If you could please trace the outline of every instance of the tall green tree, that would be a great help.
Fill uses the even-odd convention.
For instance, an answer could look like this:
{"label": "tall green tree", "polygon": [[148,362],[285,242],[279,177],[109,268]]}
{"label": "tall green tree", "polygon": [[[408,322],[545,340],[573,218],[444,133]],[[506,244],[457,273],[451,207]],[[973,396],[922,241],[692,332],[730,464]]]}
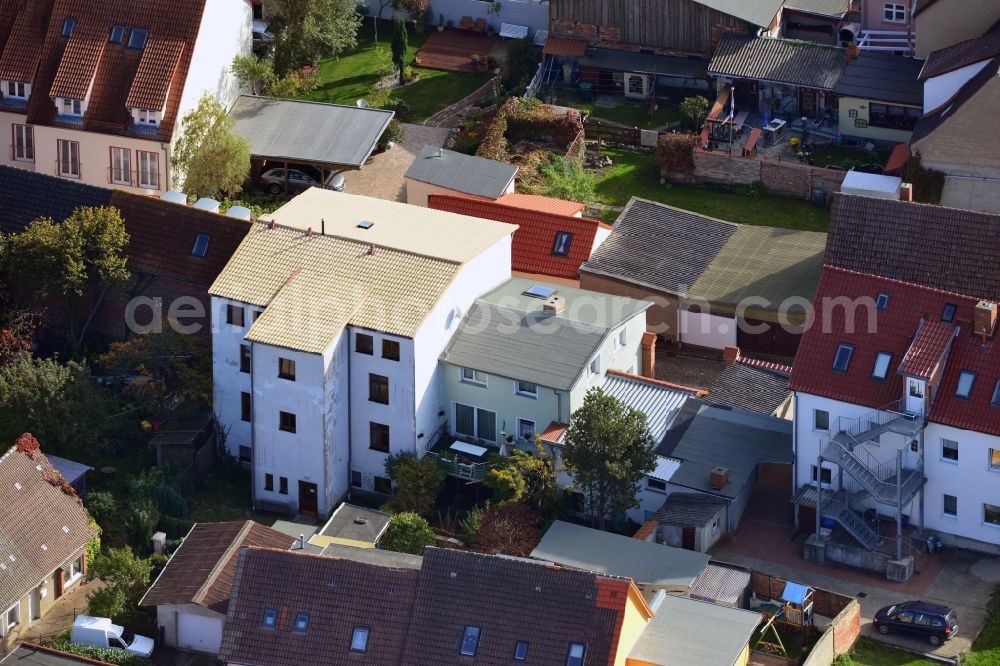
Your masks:
{"label": "tall green tree", "polygon": [[220,194],[231,196],[240,190],[250,171],[250,144],[246,139],[233,132],[235,121],[215,98],[206,93],[199,101],[198,106],[183,116],[180,137],[176,144],[171,163],[183,179],[183,188],[189,195],[214,197]]}
{"label": "tall green tree", "polygon": [[587,511],[603,530],[608,516],[620,515],[637,505],[637,497],[642,481],[655,467],[654,443],[644,413],[626,405],[596,386],[588,391],[580,408],[571,414],[562,455],[565,468],[574,475],[575,484],[584,495]]}
{"label": "tall green tree", "polygon": [[493,501],[501,505],[509,503],[524,503],[539,513],[544,518],[553,518],[558,510],[560,491],[556,478],[553,459],[544,449],[540,442],[540,438],[536,437],[536,453],[533,455],[516,448],[510,456],[492,468],[484,481],[484,485],[494,490]]}
{"label": "tall green tree", "polygon": [[94,558],[90,563],[87,575],[88,580],[101,580],[106,586],[88,594],[88,613],[115,619],[135,610],[150,582],[151,572],[151,562],[138,557],[130,547],[121,548],[110,548],[107,553]]}
{"label": "tall green tree", "polygon": [[357,35],[363,17],[357,13],[357,0],[269,0],[268,14],[277,17],[281,26],[276,39],[274,54],[275,71],[280,77],[307,64],[316,64],[320,58],[335,56],[357,45]]}
{"label": "tall green tree", "polygon": [[420,459],[408,452],[387,457],[384,465],[387,475],[396,485],[396,491],[389,503],[393,510],[403,512],[412,512],[422,515],[428,515],[434,507],[439,487],[444,480],[445,474],[434,457],[426,456]]}
{"label": "tall green tree", "polygon": [[377,545],[381,549],[423,556],[424,548],[435,544],[435,537],[426,519],[416,513],[404,512],[392,516],[385,533]]}
{"label": "tall green tree", "polygon": [[693,131],[698,132],[707,115],[709,107],[709,101],[704,97],[699,95],[684,98],[680,105],[680,112],[690,120]]}
{"label": "tall green tree", "polygon": [[408,45],[408,39],[405,21],[400,16],[395,19],[393,38],[391,46],[393,61],[399,71],[400,86],[405,85],[406,81],[405,73],[406,65],[406,53]]}

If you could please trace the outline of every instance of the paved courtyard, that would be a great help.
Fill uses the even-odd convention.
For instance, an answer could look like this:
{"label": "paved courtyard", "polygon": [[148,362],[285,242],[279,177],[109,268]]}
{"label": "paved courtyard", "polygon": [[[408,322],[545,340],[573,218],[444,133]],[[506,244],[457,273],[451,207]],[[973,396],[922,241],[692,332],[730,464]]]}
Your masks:
{"label": "paved courtyard", "polygon": [[[1000,559],[963,550],[950,550],[930,556],[923,552],[916,556],[916,573],[905,585],[889,581],[883,576],[836,564],[820,564],[802,559],[802,542],[805,535],[794,537],[790,519],[791,505],[781,501],[782,492],[760,488],[751,500],[738,529],[732,536],[719,542],[710,554],[717,560],[743,566],[842,594],[858,598],[861,605],[863,635],[908,649],[928,653],[937,657],[953,658],[969,650],[972,642],[983,626],[988,602],[994,586],[1000,583]],[[879,635],[870,622],[875,613],[884,606],[916,598],[942,603],[954,608],[959,616],[960,630],[958,636],[934,650],[924,639],[901,634]]]}
{"label": "paved courtyard", "polygon": [[404,140],[385,152],[373,155],[361,169],[345,172],[345,192],[396,201],[405,201],[404,175],[422,146],[427,145],[443,147],[453,132],[449,129],[424,126],[403,123]]}

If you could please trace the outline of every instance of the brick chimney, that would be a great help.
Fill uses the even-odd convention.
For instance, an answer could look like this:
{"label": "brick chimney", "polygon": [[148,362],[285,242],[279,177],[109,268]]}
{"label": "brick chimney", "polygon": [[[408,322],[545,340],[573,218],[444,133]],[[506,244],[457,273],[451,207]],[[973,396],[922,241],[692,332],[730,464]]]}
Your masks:
{"label": "brick chimney", "polygon": [[720,490],[728,483],[730,475],[728,468],[716,467],[710,471],[709,485],[716,490]]}
{"label": "brick chimney", "polygon": [[989,301],[981,301],[976,304],[974,315],[974,333],[984,338],[992,335],[997,319],[997,304]]}
{"label": "brick chimney", "polygon": [[859,44],[854,43],[847,46],[844,51],[844,57],[846,61],[851,61],[856,59],[860,56],[861,50]]}
{"label": "brick chimney", "polygon": [[900,189],[900,200],[906,202],[913,202],[913,185],[910,183],[902,183]]}
{"label": "brick chimney", "polygon": [[730,365],[736,362],[740,358],[741,354],[739,347],[733,346],[726,346],[723,351],[723,359],[726,365]]}
{"label": "brick chimney", "polygon": [[647,378],[655,379],[655,352],[656,334],[649,332],[644,332],[641,341],[641,348],[642,364],[641,375]]}

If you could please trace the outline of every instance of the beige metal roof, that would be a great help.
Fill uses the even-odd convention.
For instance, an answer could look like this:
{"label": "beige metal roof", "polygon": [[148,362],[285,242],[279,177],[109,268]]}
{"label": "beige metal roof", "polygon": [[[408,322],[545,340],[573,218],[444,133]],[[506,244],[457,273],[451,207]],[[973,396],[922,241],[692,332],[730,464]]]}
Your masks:
{"label": "beige metal roof", "polygon": [[[304,230],[311,228],[318,233],[325,226],[325,234],[434,258],[462,263],[476,256],[505,236],[512,235],[518,226],[498,222],[478,219],[471,225],[469,217],[398,202],[315,188],[310,188],[262,220],[274,220],[281,225]],[[358,226],[361,222],[372,222],[371,227],[366,229]]]}
{"label": "beige metal roof", "polygon": [[[411,338],[462,267],[459,262],[408,253],[380,246],[277,226],[272,230],[266,223],[257,223],[251,230],[210,289],[210,294],[266,308],[246,334],[248,340],[314,353],[322,353],[347,324]],[[463,224],[469,235],[481,241],[488,235],[480,233],[466,220]]]}

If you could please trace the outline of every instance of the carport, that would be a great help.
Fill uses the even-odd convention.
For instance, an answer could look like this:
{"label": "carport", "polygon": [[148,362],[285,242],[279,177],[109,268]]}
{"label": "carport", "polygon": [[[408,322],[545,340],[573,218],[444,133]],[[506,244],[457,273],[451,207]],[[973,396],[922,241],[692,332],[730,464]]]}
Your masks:
{"label": "carport", "polygon": [[284,192],[289,192],[288,166],[305,165],[315,168],[320,173],[320,182],[324,184],[332,174],[361,168],[374,151],[380,138],[395,114],[391,111],[307,101],[280,99],[243,95],[236,101],[229,114],[235,119],[235,132],[247,139],[251,146],[251,177],[254,184],[258,184],[265,167],[283,167],[285,171]]}

